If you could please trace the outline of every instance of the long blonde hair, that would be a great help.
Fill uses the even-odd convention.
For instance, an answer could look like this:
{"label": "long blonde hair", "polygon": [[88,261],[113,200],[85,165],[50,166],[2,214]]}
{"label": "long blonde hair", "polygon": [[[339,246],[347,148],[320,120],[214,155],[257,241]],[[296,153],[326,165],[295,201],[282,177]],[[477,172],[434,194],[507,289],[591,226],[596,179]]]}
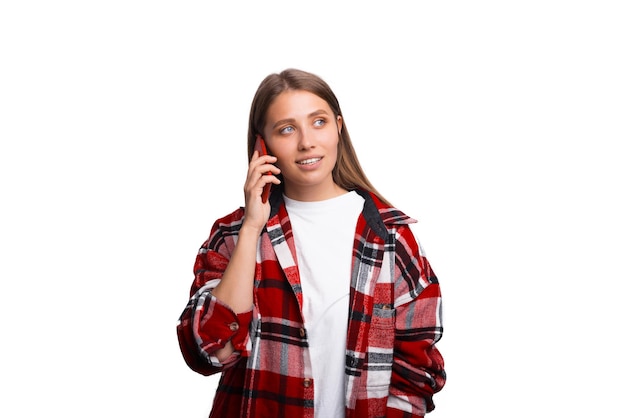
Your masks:
{"label": "long blonde hair", "polygon": [[268,109],[278,95],[287,90],[301,90],[313,93],[327,102],[335,117],[342,116],[343,126],[339,134],[337,161],[332,173],[334,183],[347,190],[351,190],[359,188],[373,193],[383,202],[389,205],[388,201],[375,189],[365,174],[360,164],[350,138],[345,121],[342,114],[338,100],[328,84],[317,75],[297,69],[287,69],[281,72],[268,75],[260,84],[253,99],[250,112],[248,134],[248,160],[251,161],[257,134],[262,135]]}

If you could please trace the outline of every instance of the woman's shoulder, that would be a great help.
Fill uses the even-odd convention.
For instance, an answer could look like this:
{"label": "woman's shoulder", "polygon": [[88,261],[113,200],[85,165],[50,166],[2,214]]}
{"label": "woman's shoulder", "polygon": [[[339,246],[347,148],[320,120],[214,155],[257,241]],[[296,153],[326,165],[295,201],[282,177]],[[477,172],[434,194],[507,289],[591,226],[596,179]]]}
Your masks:
{"label": "woman's shoulder", "polygon": [[219,218],[214,222],[214,226],[227,226],[236,224],[240,224],[243,220],[244,214],[245,211],[243,207],[239,207],[233,211]]}
{"label": "woman's shoulder", "polygon": [[378,210],[383,221],[387,225],[401,225],[412,224],[417,222],[417,220],[409,216],[401,210],[396,208],[392,206],[389,206]]}
{"label": "woman's shoulder", "polygon": [[235,240],[235,236],[237,236],[243,221],[244,212],[244,208],[238,208],[230,213],[217,219],[213,224],[209,236],[202,245],[201,250],[206,252],[209,248],[217,251],[221,248],[225,248],[230,249],[234,248]]}
{"label": "woman's shoulder", "polygon": [[369,213],[370,217],[376,211],[381,220],[386,226],[408,224],[416,223],[418,221],[403,212],[403,211],[391,205],[386,203],[372,192],[360,190],[358,192],[365,200],[364,211]]}

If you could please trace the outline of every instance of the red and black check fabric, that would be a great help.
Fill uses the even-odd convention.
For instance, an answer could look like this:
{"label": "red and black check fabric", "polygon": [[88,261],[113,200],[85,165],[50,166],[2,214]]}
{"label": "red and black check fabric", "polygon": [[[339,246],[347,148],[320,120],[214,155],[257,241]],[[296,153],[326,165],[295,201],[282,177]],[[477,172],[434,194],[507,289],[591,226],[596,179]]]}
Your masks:
{"label": "red and black check fabric", "polygon": [[[211,291],[219,282],[235,246],[244,215],[242,208],[215,222],[210,236],[199,250],[194,267],[195,278],[190,291],[191,297],[177,324],[178,337],[183,356],[190,368],[204,375],[222,373],[210,417],[309,417],[313,418],[315,382],[312,378],[305,319],[302,314],[302,296],[292,229],[280,193],[272,196],[273,212],[260,239],[257,256],[254,305],[248,313],[236,314],[227,306],[212,296]],[[409,227],[415,221],[396,209],[385,205],[372,194],[357,190],[365,199],[363,211],[358,220],[354,242],[345,372],[346,376],[345,402],[347,418],[388,417],[420,417],[435,408],[432,398],[445,384],[444,362],[435,344],[442,336],[440,287],[438,281]],[[221,363],[212,355],[231,339],[236,351],[229,359]]]}

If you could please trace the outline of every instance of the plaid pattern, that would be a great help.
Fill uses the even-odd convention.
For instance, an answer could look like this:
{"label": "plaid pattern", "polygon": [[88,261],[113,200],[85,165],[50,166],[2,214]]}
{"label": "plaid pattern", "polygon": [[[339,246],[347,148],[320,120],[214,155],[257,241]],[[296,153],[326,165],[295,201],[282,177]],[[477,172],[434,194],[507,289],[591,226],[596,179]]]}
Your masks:
{"label": "plaid pattern", "polygon": [[[182,354],[189,367],[204,375],[222,373],[210,417],[313,417],[313,397],[315,389],[307,346],[306,325],[302,316],[302,297],[291,225],[280,193],[271,196],[273,212],[259,241],[255,282],[254,306],[251,311],[238,315],[210,294],[217,284],[233,251],[244,213],[239,209],[215,223],[210,237],[202,246],[196,259],[191,297],[177,324],[178,337]],[[434,345],[442,336],[440,289],[437,279],[408,226],[415,221],[396,209],[385,206],[372,194],[357,190],[365,199],[364,208],[357,224],[354,246],[346,356],[346,417],[420,417],[434,408],[432,397],[445,383],[443,359]],[[223,347],[229,339],[237,351],[221,364],[211,353]]]}

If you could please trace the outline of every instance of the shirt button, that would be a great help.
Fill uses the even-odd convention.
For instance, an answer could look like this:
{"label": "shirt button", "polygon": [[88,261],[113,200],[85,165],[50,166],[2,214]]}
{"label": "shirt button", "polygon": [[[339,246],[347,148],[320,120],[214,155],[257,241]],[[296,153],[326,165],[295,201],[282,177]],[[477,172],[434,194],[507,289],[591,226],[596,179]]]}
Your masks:
{"label": "shirt button", "polygon": [[311,379],[307,378],[305,378],[303,382],[303,386],[306,388],[310,387],[312,383]]}
{"label": "shirt button", "polygon": [[240,328],[239,327],[238,323],[234,322],[229,324],[229,327],[231,331],[236,331]]}
{"label": "shirt button", "polygon": [[304,328],[300,328],[299,332],[300,336],[304,338],[306,334],[306,332]]}

